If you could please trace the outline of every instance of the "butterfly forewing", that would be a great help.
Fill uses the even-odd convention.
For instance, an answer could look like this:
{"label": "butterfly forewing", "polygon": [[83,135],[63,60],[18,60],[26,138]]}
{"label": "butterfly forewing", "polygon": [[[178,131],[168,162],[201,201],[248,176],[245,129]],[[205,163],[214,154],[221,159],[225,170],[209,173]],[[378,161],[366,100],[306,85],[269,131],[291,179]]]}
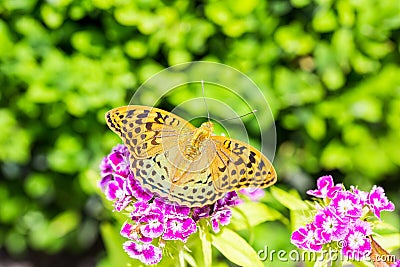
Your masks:
{"label": "butterfly forewing", "polygon": [[156,155],[173,147],[178,145],[182,140],[190,138],[196,128],[188,122],[181,118],[173,114],[157,108],[142,106],[126,106],[113,109],[106,113],[106,121],[108,125],[113,131],[119,135],[129,149],[130,153],[134,154],[138,158],[147,158]]}
{"label": "butterfly forewing", "polygon": [[215,158],[212,165],[212,173],[214,181],[214,185],[218,191],[231,191],[243,188],[253,187],[264,188],[276,183],[276,173],[271,163],[263,154],[253,147],[240,141],[220,136],[212,136],[211,138],[216,144],[217,149]]}

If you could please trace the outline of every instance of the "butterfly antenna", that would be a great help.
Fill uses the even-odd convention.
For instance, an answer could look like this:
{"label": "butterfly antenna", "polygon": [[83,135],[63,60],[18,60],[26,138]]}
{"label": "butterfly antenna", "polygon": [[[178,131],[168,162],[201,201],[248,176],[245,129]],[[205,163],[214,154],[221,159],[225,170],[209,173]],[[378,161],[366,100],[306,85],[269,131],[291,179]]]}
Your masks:
{"label": "butterfly antenna", "polygon": [[252,111],[242,115],[235,117],[226,119],[220,120],[220,122],[225,121],[236,119],[238,119],[246,116],[252,114],[256,114],[254,113],[258,111],[256,110],[252,110]]}
{"label": "butterfly antenna", "polygon": [[206,107],[207,112],[207,116],[209,122],[210,120],[210,115],[207,103],[205,97],[204,81],[205,80],[201,80],[202,88],[202,93],[204,102]]}

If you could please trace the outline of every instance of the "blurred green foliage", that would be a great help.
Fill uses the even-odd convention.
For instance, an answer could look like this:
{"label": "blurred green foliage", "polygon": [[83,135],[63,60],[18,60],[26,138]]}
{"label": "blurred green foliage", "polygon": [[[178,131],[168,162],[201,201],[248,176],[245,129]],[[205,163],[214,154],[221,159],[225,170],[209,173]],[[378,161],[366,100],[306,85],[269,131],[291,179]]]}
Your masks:
{"label": "blurred green foliage", "polygon": [[[314,181],[321,173],[333,173],[347,184],[355,184],[366,190],[376,183],[386,186],[390,198],[399,206],[400,126],[400,6],[397,0],[328,0],[222,1],[90,0],[2,0],[0,4],[0,163],[1,170],[0,191],[0,245],[13,255],[23,255],[27,248],[55,253],[65,248],[82,252],[93,245],[98,235],[98,221],[107,217],[98,198],[94,196],[99,175],[97,167],[101,159],[119,140],[105,125],[103,117],[107,109],[127,104],[135,88],[152,75],[168,66],[192,60],[207,60],[224,63],[238,69],[254,80],[267,98],[276,120],[278,143],[275,165],[281,182],[294,186],[302,191],[314,185]],[[183,99],[175,95],[164,102],[164,106],[178,103]]]}

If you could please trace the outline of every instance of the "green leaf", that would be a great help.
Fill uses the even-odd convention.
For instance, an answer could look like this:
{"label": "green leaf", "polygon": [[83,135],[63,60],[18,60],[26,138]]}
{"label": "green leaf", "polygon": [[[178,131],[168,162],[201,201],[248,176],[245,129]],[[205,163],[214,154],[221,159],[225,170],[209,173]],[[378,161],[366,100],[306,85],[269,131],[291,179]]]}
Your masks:
{"label": "green leaf", "polygon": [[283,205],[289,209],[292,210],[305,210],[309,209],[308,205],[303,201],[297,197],[291,194],[290,194],[283,190],[275,186],[271,188],[271,192],[274,197]]}
{"label": "green leaf", "polygon": [[255,250],[240,236],[231,230],[225,227],[219,234],[212,236],[212,245],[220,251],[227,259],[236,264],[244,267],[249,266],[253,267],[256,266],[263,266],[262,262],[258,258],[258,256]]}
{"label": "green leaf", "polygon": [[75,212],[71,210],[59,214],[51,221],[48,227],[48,231],[52,232],[56,237],[60,238],[64,236],[77,228],[79,224],[80,220],[80,215],[76,212]]}
{"label": "green leaf", "polygon": [[199,232],[199,236],[201,241],[203,254],[204,266],[208,267],[212,266],[212,254],[211,241],[211,237],[207,223],[205,220],[201,220],[200,223]]}
{"label": "green leaf", "polygon": [[[111,264],[110,266],[126,266],[128,262],[134,262],[124,251],[122,245],[124,240],[113,227],[110,223],[103,223],[100,228],[103,240],[105,244],[107,255]],[[140,263],[136,264],[131,266],[136,266]]]}
{"label": "green leaf", "polygon": [[185,261],[190,265],[188,266],[196,267],[198,266],[195,260],[191,254],[187,252],[184,252],[184,257]]}
{"label": "green leaf", "polygon": [[249,227],[253,227],[267,221],[272,221],[279,220],[286,224],[289,222],[281,213],[274,209],[262,203],[252,202],[247,202],[240,205],[233,209],[232,224],[234,228],[238,230],[245,229]]}
{"label": "green leaf", "polygon": [[310,223],[312,222],[315,215],[315,210],[291,210],[290,213],[290,219],[292,230],[298,229],[299,227],[304,226],[308,223]]}
{"label": "green leaf", "polygon": [[389,252],[400,248],[400,233],[395,233],[397,234],[391,234],[376,236],[374,236],[375,241],[379,244],[385,249]]}

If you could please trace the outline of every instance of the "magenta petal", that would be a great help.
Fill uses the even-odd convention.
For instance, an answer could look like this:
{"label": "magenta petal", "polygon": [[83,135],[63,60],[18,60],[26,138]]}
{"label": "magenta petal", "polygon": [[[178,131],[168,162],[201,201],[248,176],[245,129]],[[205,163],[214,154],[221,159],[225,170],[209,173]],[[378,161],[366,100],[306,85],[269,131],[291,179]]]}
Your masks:
{"label": "magenta petal", "polygon": [[137,241],[139,241],[145,243],[150,243],[152,242],[152,238],[149,238],[144,236],[140,233],[140,229],[137,228],[139,227],[138,225],[134,225],[127,223],[125,223],[122,227],[120,232],[121,236]]}
{"label": "magenta petal", "polygon": [[104,193],[105,193],[106,190],[109,183],[112,179],[112,175],[110,173],[109,175],[103,176],[99,183],[99,187],[101,188]]}
{"label": "magenta petal", "polygon": [[334,207],[338,214],[342,216],[346,216],[354,218],[359,218],[362,214],[362,209],[361,200],[359,196],[349,191],[341,191],[336,194],[336,195],[332,200],[332,204],[331,202],[332,207]]}
{"label": "magenta petal", "polygon": [[107,199],[112,200],[113,200],[117,198],[123,198],[125,195],[125,193],[123,189],[124,179],[123,179],[119,177],[115,177],[114,180],[109,182],[105,192]]}
{"label": "magenta petal", "polygon": [[130,215],[132,220],[137,220],[139,219],[150,211],[150,206],[147,202],[141,201],[137,201],[139,202],[135,202],[133,205],[134,210],[132,211]]}
{"label": "magenta petal", "polygon": [[260,201],[261,198],[265,196],[265,192],[263,189],[257,188],[246,188],[239,190],[239,192],[249,197],[250,200],[256,202]]}
{"label": "magenta petal", "polygon": [[299,248],[301,249],[305,249],[318,252],[319,251],[321,251],[323,241],[318,239],[318,235],[316,226],[312,223],[313,224],[307,224],[306,227],[301,227],[297,230],[292,233],[292,235],[291,242]]}
{"label": "magenta petal", "polygon": [[162,215],[158,214],[149,214],[144,216],[139,219],[139,223],[141,224],[140,228],[141,232],[145,237],[154,238],[161,236],[164,230],[164,221]]}
{"label": "magenta petal", "polygon": [[218,233],[220,231],[219,224],[217,220],[218,219],[212,218],[211,217],[211,222],[212,228],[215,233]]}
{"label": "magenta petal", "polygon": [[126,193],[126,194],[131,195],[137,199],[139,201],[148,201],[153,198],[153,194],[152,194],[146,189],[142,187],[132,174],[129,174],[126,179],[124,185],[124,189]]}
{"label": "magenta petal", "polygon": [[372,230],[369,223],[358,219],[354,220],[352,224],[350,224],[350,229],[348,235],[343,239],[342,243],[343,245],[342,250],[342,254],[348,257],[359,261],[364,259],[368,256],[371,251],[371,243],[368,235],[372,234]]}
{"label": "magenta petal", "polygon": [[306,193],[313,196],[320,198],[326,198],[330,189],[333,187],[333,180],[332,176],[328,175],[329,176],[323,176],[317,179],[317,189],[315,190],[308,190]]}
{"label": "magenta petal", "polygon": [[186,217],[188,216],[190,212],[190,208],[185,206],[181,206],[177,204],[174,203],[174,204],[165,203],[165,215],[168,217]]}
{"label": "magenta petal", "polygon": [[218,200],[217,201],[214,206],[214,210],[218,210],[222,208],[228,207],[232,207],[237,205],[241,203],[241,201],[236,192],[234,191],[233,191],[226,193],[225,196]]}
{"label": "magenta petal", "polygon": [[327,197],[331,199],[335,197],[337,193],[343,189],[343,185],[342,184],[338,184],[328,189]]}
{"label": "magenta petal", "polygon": [[305,227],[300,227],[300,228],[293,232],[291,238],[291,243],[297,246],[298,248],[303,249],[307,249],[307,247],[305,244],[305,240],[307,236],[308,231],[307,230]]}
{"label": "magenta petal", "polygon": [[162,257],[162,250],[158,247],[156,247],[151,244],[140,244],[130,241],[126,241],[123,245],[123,247],[127,254],[132,258],[138,259],[139,260],[145,264],[149,265],[159,263]]}
{"label": "magenta petal", "polygon": [[369,192],[367,192],[360,190],[357,188],[353,186],[350,187],[350,188],[353,193],[359,196],[361,205],[363,206],[367,204],[368,202]]}
{"label": "magenta petal", "polygon": [[384,192],[384,188],[374,185],[369,195],[368,200],[368,204],[370,208],[373,212],[376,217],[380,219],[380,212],[384,210],[389,211],[394,211],[395,207],[393,203],[389,201]]}
{"label": "magenta petal", "polygon": [[132,198],[129,196],[125,196],[125,197],[117,199],[115,203],[114,204],[114,210],[119,212],[123,210],[132,202]]}
{"label": "magenta petal", "polygon": [[324,243],[328,243],[332,241],[336,241],[341,240],[347,235],[348,229],[348,222],[347,224],[348,219],[339,217],[331,206],[328,206],[323,209],[319,210],[316,215],[314,221],[316,228],[316,232],[319,239]]}
{"label": "magenta petal", "polygon": [[215,225],[218,224],[225,225],[229,224],[232,213],[230,209],[226,207],[223,207],[218,210],[213,212],[211,215],[211,221],[214,232],[218,232],[219,230],[219,226]]}
{"label": "magenta petal", "polygon": [[177,217],[178,218],[171,218],[167,220],[165,232],[164,231],[163,238],[165,240],[178,240],[178,239],[184,242],[186,242],[188,237],[197,230],[196,225],[193,219],[189,218],[185,218],[185,219]]}

